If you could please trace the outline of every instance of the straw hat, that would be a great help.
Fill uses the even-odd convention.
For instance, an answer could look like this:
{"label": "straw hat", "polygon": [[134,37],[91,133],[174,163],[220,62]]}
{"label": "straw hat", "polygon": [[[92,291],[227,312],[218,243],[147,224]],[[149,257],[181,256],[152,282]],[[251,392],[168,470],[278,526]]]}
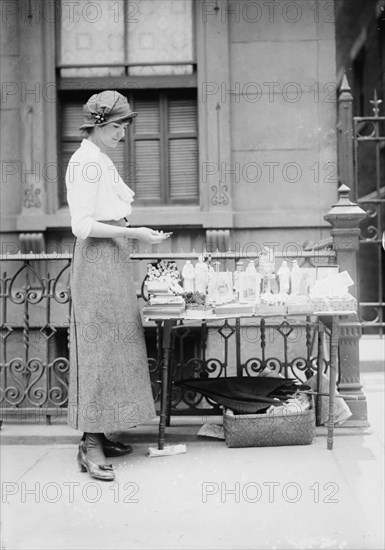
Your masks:
{"label": "straw hat", "polygon": [[97,126],[103,126],[109,123],[135,117],[139,114],[132,111],[126,97],[125,97],[117,91],[107,90],[92,96],[83,107],[83,123],[79,130],[90,128]]}

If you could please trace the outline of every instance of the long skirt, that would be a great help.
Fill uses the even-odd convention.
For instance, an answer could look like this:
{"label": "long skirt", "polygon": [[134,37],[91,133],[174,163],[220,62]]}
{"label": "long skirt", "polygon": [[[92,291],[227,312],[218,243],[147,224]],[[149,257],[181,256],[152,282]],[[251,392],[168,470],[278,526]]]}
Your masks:
{"label": "long skirt", "polygon": [[[104,239],[103,238],[76,239],[71,272],[71,286],[72,304],[70,334],[70,367],[68,424],[75,429],[93,433],[122,431],[153,419],[156,415],[151,387],[144,334],[133,277],[133,263],[129,256],[132,251],[132,242],[124,238]],[[124,225],[123,220],[104,222],[113,225]]]}

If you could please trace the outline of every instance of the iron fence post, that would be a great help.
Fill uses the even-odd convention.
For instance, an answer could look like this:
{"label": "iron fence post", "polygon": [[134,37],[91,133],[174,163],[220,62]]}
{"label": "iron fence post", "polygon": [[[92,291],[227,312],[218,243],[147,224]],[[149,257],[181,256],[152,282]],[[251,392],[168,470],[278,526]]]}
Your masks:
{"label": "iron fence post", "polygon": [[[360,380],[359,347],[359,341],[361,334],[361,323],[355,314],[343,319],[340,324],[339,375],[339,391],[354,414],[344,425],[368,425],[367,418],[367,404]],[[366,215],[365,211],[349,200],[350,188],[343,184],[338,191],[338,201],[323,218],[332,225],[331,234],[340,272],[347,271],[355,284],[349,291],[357,298],[358,275],[357,266],[357,256],[360,232],[359,223]]]}
{"label": "iron fence post", "polygon": [[[349,84],[346,75],[344,75],[340,88],[338,100],[338,123],[337,127],[338,133],[338,174],[340,184],[352,187],[354,180],[354,165],[353,161],[354,149],[353,114],[353,98]],[[354,200],[356,189],[351,189],[350,199]]]}

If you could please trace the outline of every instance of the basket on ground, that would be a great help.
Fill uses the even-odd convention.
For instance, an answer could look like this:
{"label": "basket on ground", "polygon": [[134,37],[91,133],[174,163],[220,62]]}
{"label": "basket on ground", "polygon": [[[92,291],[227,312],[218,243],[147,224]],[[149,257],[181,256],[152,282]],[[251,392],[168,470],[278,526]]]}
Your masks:
{"label": "basket on ground", "polygon": [[314,403],[312,399],[309,409],[305,410],[285,408],[281,410],[274,411],[274,414],[246,414],[236,415],[229,409],[224,409],[223,416],[223,424],[226,443],[228,447],[251,447],[274,446],[297,445],[307,445],[312,443],[315,433],[315,418]]}

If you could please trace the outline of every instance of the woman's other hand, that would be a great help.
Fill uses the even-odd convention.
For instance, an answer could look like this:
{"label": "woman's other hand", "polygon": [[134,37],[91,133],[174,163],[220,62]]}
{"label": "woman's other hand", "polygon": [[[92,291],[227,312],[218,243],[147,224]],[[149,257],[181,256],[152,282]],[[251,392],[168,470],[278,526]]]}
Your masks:
{"label": "woman's other hand", "polygon": [[135,233],[133,237],[143,242],[151,244],[158,244],[162,242],[166,239],[170,237],[171,233],[165,233],[161,232],[145,227],[142,227],[134,229]]}

